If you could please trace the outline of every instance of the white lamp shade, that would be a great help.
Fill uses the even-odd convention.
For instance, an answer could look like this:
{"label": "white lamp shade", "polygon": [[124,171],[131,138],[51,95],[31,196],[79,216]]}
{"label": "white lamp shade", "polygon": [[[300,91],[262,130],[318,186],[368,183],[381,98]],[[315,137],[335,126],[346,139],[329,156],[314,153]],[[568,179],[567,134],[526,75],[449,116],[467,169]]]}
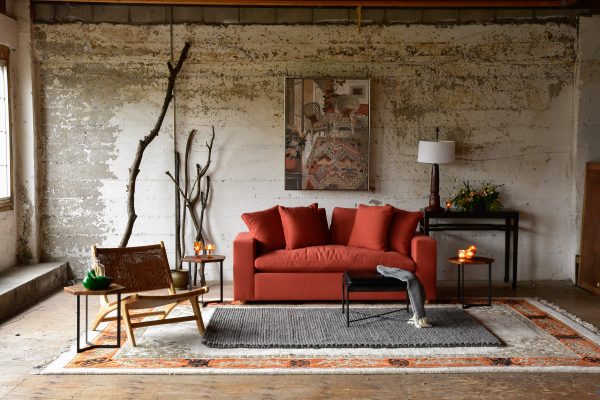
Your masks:
{"label": "white lamp shade", "polygon": [[417,161],[422,163],[441,164],[451,163],[455,161],[455,141],[419,141],[418,152],[418,157]]}

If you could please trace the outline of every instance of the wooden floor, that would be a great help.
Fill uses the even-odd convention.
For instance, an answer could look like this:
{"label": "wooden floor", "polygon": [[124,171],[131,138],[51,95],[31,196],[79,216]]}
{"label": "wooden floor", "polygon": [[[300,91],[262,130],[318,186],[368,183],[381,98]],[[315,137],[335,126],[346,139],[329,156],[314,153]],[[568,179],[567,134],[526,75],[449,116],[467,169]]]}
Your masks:
{"label": "wooden floor", "polygon": [[[75,298],[61,293],[56,293],[11,320],[0,322],[0,399],[176,399],[180,398],[315,399],[343,398],[348,399],[476,399],[480,398],[525,399],[600,399],[600,374],[515,373],[366,375],[242,376],[66,376],[45,376],[33,374],[69,348],[75,336]],[[516,292],[500,284],[495,287],[494,295],[498,297],[526,296],[544,298],[600,327],[600,298],[592,296],[566,282],[539,282],[535,283],[522,283]],[[456,287],[452,282],[440,285],[440,296],[455,297]],[[476,296],[485,295],[487,288],[476,283],[467,286],[467,293]]]}

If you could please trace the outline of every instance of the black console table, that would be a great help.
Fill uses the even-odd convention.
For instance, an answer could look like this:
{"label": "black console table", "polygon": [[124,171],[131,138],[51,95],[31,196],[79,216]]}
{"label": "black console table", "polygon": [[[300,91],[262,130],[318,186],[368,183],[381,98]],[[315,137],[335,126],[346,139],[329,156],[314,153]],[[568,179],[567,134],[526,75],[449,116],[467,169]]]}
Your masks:
{"label": "black console table", "polygon": [[[497,211],[465,211],[447,210],[443,209],[439,211],[423,211],[424,216],[421,222],[421,232],[427,235],[432,231],[505,231],[505,272],[504,281],[509,282],[509,276],[511,244],[511,233],[512,235],[512,289],[516,289],[517,285],[518,243],[519,219],[519,212],[514,210],[504,209]],[[504,223],[475,222],[472,220],[504,220]],[[446,222],[442,220],[458,220],[460,221]],[[432,224],[432,220],[436,220]]]}

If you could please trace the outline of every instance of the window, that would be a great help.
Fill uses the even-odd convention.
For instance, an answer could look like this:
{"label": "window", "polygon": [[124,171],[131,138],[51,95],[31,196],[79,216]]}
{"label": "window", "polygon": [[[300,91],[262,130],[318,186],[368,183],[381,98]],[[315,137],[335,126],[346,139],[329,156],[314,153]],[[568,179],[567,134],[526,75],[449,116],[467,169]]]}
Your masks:
{"label": "window", "polygon": [[9,106],[9,48],[0,45],[0,211],[5,210],[12,209],[12,182],[11,159],[11,140],[10,129]]}

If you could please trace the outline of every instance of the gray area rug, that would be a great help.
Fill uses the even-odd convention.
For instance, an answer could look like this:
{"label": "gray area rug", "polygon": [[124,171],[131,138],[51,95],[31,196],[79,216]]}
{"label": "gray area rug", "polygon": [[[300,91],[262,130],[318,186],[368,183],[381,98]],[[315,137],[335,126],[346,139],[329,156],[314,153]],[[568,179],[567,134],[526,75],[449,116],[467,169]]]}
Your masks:
{"label": "gray area rug", "polygon": [[[339,307],[316,308],[292,307],[272,307],[228,308],[224,307],[216,310],[209,323],[202,341],[207,347],[222,348],[411,348],[434,347],[469,347],[502,346],[501,341],[467,313],[458,307],[431,308],[427,310],[427,319],[433,324],[432,328],[418,329],[406,322],[409,318],[409,314],[403,310],[385,316],[351,323],[350,327],[346,327],[346,320]],[[351,310],[351,320],[391,311],[391,308],[355,308]]]}

